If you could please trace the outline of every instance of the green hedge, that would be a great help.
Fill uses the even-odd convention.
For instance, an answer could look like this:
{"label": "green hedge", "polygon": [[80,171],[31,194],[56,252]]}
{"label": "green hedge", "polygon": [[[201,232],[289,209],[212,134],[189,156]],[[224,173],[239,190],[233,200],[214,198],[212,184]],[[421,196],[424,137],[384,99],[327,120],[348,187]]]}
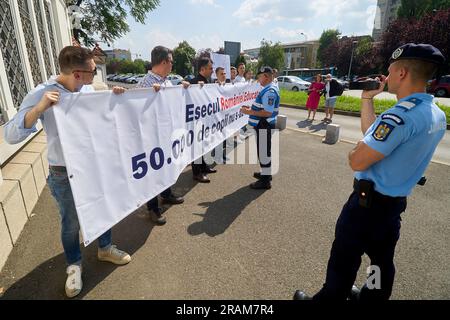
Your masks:
{"label": "green hedge", "polygon": [[[305,106],[308,96],[305,92],[296,92],[284,90],[281,90],[281,104],[284,104],[296,106]],[[337,101],[335,109],[339,110],[357,112],[359,113],[361,108],[361,100],[360,98],[345,96],[340,96]],[[385,100],[375,99],[374,102],[375,108],[375,112],[378,114],[382,113],[396,104],[396,100]],[[445,112],[447,119],[447,123],[450,123],[450,107],[439,104],[437,105]],[[322,97],[318,106],[324,108],[325,99]]]}

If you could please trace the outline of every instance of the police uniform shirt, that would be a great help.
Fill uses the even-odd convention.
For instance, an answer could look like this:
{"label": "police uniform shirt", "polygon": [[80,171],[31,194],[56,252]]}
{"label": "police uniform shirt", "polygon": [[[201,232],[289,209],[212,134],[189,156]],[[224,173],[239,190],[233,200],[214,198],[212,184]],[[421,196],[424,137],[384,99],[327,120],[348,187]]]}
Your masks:
{"label": "police uniform shirt", "polygon": [[[61,94],[66,93],[73,93],[56,81],[57,76],[52,76],[49,80],[44,83],[40,84],[27,94],[22,103],[18,112],[4,127],[4,137],[7,142],[13,144],[18,143],[26,139],[31,134],[37,131],[36,124],[35,124],[30,128],[25,128],[24,120],[26,113],[30,111],[33,107],[39,103],[46,92],[51,91],[57,91]],[[65,166],[65,162],[60,141],[53,109],[53,106],[44,112],[39,118],[41,121],[47,136],[48,158],[49,165],[56,166]],[[94,89],[92,85],[85,85],[80,88],[79,92],[94,92]]]}
{"label": "police uniform shirt", "polygon": [[365,171],[355,173],[355,178],[369,180],[374,182],[376,191],[387,196],[397,197],[410,195],[414,187],[422,177],[438,144],[445,134],[446,126],[446,114],[433,103],[433,96],[423,93],[417,93],[399,100],[397,105],[380,115],[366,133],[363,142],[373,149],[383,154],[385,158],[374,164]]}
{"label": "police uniform shirt", "polygon": [[[251,109],[254,111],[261,111],[263,110],[271,113],[271,116],[266,119],[269,124],[274,124],[278,113],[279,104],[280,100],[279,91],[277,87],[272,83],[270,83],[261,90],[255,101],[252,105]],[[260,117],[255,116],[251,115],[249,118],[249,124],[254,127],[256,127],[261,119]]]}

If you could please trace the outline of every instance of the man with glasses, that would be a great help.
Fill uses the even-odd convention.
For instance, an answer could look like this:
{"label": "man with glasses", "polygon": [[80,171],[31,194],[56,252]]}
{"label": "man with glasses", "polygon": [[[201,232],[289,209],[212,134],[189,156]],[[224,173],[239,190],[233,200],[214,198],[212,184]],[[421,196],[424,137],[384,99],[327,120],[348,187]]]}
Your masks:
{"label": "man with glasses", "polygon": [[[74,201],[67,173],[55,119],[52,108],[59,100],[61,93],[85,92],[94,91],[91,85],[97,71],[92,52],[84,47],[67,46],[59,53],[59,63],[61,74],[51,78],[28,93],[24,99],[17,114],[4,127],[4,139],[11,144],[19,143],[27,138],[31,134],[37,131],[36,122],[40,119],[47,136],[49,171],[48,184],[52,194],[58,204],[61,217],[61,237],[65,255],[68,266],[67,271],[68,276],[65,287],[66,295],[70,298],[74,297],[80,293],[82,288],[82,259],[79,241],[79,224]],[[112,243],[111,229],[98,238],[99,246],[97,256],[100,261],[107,261],[119,265],[124,265],[131,261],[130,255],[116,248]],[[115,86],[112,91],[117,94],[123,93],[125,89]]]}
{"label": "man with glasses", "polygon": [[[151,55],[152,69],[148,71],[147,75],[138,83],[137,88],[145,88],[152,87],[157,93],[161,88],[161,86],[166,87],[172,86],[172,82],[166,78],[171,72],[173,64],[173,57],[171,49],[161,46],[157,46],[152,50]],[[162,210],[158,204],[158,196],[157,196],[147,202],[147,207],[149,211],[152,221],[159,225],[163,225],[166,223],[166,219],[162,214]],[[184,202],[184,197],[175,196],[172,192],[171,188],[169,187],[160,194],[163,203],[174,204],[180,204]],[[183,85],[186,89],[189,85],[189,83],[183,81]]]}

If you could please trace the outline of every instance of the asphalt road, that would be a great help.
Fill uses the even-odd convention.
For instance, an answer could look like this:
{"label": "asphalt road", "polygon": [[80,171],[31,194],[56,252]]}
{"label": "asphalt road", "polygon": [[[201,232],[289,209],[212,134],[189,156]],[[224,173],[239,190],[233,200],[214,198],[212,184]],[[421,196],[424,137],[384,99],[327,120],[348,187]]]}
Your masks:
{"label": "asphalt road", "polygon": [[[321,120],[325,117],[325,113],[319,112],[316,115],[316,120],[313,122],[306,121],[308,113],[306,110],[281,107],[280,110],[280,114],[286,115],[288,118],[287,124],[289,128],[298,129],[303,132],[314,133],[323,136],[326,134],[326,125]],[[349,142],[357,143],[363,136],[360,127],[360,117],[355,117],[340,115],[333,115],[333,123],[340,125],[340,138]],[[450,165],[450,131],[448,130],[438,146],[434,155],[433,161],[445,164]]]}
{"label": "asphalt road", "polygon": [[[154,226],[147,217],[145,208],[141,208],[117,225],[112,232],[115,243],[132,255],[131,264],[119,267],[97,261],[95,244],[83,250],[84,260],[84,288],[78,299],[290,299],[295,289],[301,288],[312,294],[320,289],[325,277],[326,267],[337,217],[352,188],[352,173],[347,163],[347,154],[354,145],[342,142],[332,146],[323,144],[320,137],[287,129],[281,133],[281,167],[270,191],[256,191],[248,188],[248,184],[254,181],[251,174],[257,169],[256,165],[219,165],[217,174],[211,175],[212,184],[196,184],[192,181],[190,167],[181,175],[173,190],[186,196],[184,204],[167,208],[166,215],[169,223],[161,227]],[[424,187],[418,187],[410,198],[407,210],[403,215],[402,235],[397,247],[396,258],[397,273],[392,299],[450,299],[450,218],[450,171],[448,166],[431,164],[427,172],[428,184]],[[64,299],[65,267],[63,253],[59,238],[59,221],[56,204],[46,188],[0,275],[0,291],[3,299]],[[362,285],[369,262],[365,256],[356,282]]]}

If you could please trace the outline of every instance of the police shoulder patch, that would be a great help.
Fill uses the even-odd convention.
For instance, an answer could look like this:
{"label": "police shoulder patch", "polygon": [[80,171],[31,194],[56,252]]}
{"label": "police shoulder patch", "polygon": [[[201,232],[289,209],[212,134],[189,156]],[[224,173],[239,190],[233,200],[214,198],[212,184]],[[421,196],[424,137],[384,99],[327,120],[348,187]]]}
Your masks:
{"label": "police shoulder patch", "polygon": [[390,120],[394,122],[399,125],[404,125],[405,123],[403,119],[399,116],[395,114],[390,113],[386,113],[381,116],[382,120]]}
{"label": "police shoulder patch", "polygon": [[269,97],[268,99],[268,103],[270,106],[274,105],[275,99],[275,97]]}
{"label": "police shoulder patch", "polygon": [[383,121],[381,121],[378,125],[374,131],[372,135],[373,136],[375,140],[384,142],[385,141],[387,140],[389,136],[395,128],[394,126],[390,124]]}

